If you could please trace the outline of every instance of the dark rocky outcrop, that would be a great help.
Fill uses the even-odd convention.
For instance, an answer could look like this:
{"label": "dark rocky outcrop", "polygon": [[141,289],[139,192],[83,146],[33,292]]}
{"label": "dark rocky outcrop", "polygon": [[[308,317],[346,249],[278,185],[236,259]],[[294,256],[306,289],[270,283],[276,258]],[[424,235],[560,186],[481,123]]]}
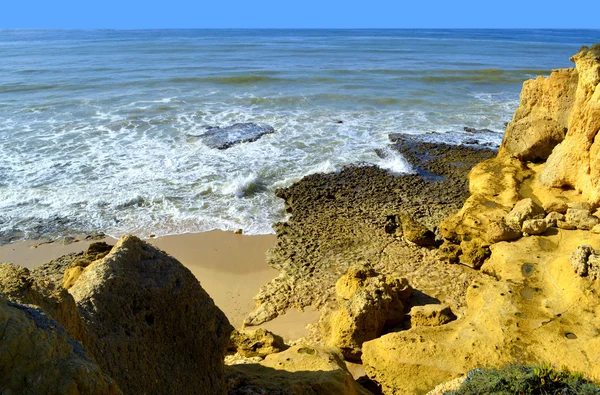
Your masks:
{"label": "dark rocky outcrop", "polygon": [[280,271],[280,276],[264,287],[256,298],[258,305],[245,322],[250,325],[256,325],[274,318],[290,307],[302,308],[308,306],[321,308],[335,299],[334,285],[351,265],[369,265],[383,275],[392,274],[408,278],[411,284],[421,268],[430,263],[447,279],[456,279],[442,284],[437,276],[416,280],[415,286],[448,296],[454,307],[461,306],[464,292],[460,285],[470,276],[462,268],[438,266],[436,253],[402,240],[397,233],[406,230],[413,235],[417,235],[407,221],[399,218],[400,214],[409,218],[412,224],[420,224],[427,230],[414,240],[422,244],[431,244],[431,232],[435,232],[440,221],[458,210],[468,195],[466,175],[474,164],[494,155],[494,151],[426,142],[404,136],[395,136],[392,147],[402,153],[421,172],[416,175],[396,175],[375,166],[361,165],[345,167],[339,173],[310,175],[289,187],[275,192],[283,200],[290,217],[287,222],[274,224],[277,235],[277,244],[267,254],[268,263]]}
{"label": "dark rocky outcrop", "polygon": [[5,394],[40,394],[61,395],[96,394],[100,395],[121,394],[120,390],[116,383],[102,371],[98,365],[78,342],[74,340],[62,326],[35,307],[9,301],[0,293],[0,393]]}
{"label": "dark rocky outcrop", "polygon": [[230,126],[224,127],[208,127],[204,134],[191,136],[194,137],[198,137],[208,146],[215,149],[224,150],[229,148],[237,144],[256,141],[260,138],[265,135],[274,133],[275,131],[273,127],[266,125],[260,125],[253,123],[237,123]]}
{"label": "dark rocky outcrop", "polygon": [[69,290],[75,301],[91,340],[88,348],[103,370],[112,377],[126,393],[203,394],[207,393],[216,394],[225,393],[223,360],[232,328],[223,313],[219,310],[191,272],[174,258],[133,236],[124,236],[115,246],[108,255],[86,267]]}

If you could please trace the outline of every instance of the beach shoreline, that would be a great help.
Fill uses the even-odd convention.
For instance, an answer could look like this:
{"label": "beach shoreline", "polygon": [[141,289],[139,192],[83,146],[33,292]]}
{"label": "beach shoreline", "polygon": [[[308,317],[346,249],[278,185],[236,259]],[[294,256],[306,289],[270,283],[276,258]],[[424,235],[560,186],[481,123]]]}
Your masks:
{"label": "beach shoreline", "polygon": [[[240,328],[250,311],[255,307],[253,298],[264,284],[268,283],[278,275],[278,271],[272,268],[266,263],[265,252],[275,244],[275,235],[242,235],[220,230],[206,232],[174,235],[144,240],[173,256],[191,271],[216,304],[225,314],[234,327]],[[31,269],[67,254],[84,252],[91,243],[102,241],[114,245],[118,240],[110,237],[87,239],[81,236],[80,240],[66,244],[60,240],[48,243],[38,240],[18,241],[0,246],[0,262],[8,262]],[[279,333],[285,340],[295,340],[308,334],[306,325],[318,320],[320,314],[308,308],[305,312],[290,310],[287,314],[261,326]]]}

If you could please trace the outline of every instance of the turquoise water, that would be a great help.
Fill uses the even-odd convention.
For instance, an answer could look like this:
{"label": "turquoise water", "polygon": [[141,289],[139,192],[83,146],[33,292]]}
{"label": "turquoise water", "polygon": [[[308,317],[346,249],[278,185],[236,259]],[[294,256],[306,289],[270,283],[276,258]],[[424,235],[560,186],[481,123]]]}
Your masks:
{"label": "turquoise water", "polygon": [[[484,144],[498,145],[506,122],[511,119],[523,81],[557,68],[573,66],[569,58],[582,45],[600,41],[600,31],[570,30],[175,30],[136,31],[0,30],[0,239],[44,236],[101,230],[116,237],[128,232],[161,235],[217,229],[243,229],[248,233],[271,233],[271,223],[284,219],[283,204],[272,194],[276,188],[286,186],[310,173],[336,170],[349,163],[369,162],[402,174],[412,170],[400,155],[391,153],[382,160],[374,151],[386,147],[388,133],[442,133],[431,137],[455,144],[473,136],[460,132],[465,127],[492,129],[475,137]],[[244,143],[223,151],[211,149],[189,135],[201,135],[207,126],[225,126],[238,122],[271,124],[277,131],[252,143]]]}

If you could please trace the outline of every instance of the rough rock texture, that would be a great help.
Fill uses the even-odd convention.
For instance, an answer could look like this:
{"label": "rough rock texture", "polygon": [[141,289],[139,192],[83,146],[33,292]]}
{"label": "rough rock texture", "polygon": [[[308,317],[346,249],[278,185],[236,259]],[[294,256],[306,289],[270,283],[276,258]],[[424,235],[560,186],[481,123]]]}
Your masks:
{"label": "rough rock texture", "polygon": [[410,326],[438,326],[446,324],[456,319],[456,317],[452,312],[451,307],[441,304],[429,304],[422,306],[415,306],[410,309]]}
{"label": "rough rock texture", "polygon": [[565,216],[565,222],[566,222],[573,227],[579,229],[590,230],[596,225],[600,223],[600,219],[590,213],[590,211],[585,209],[569,208]]}
{"label": "rough rock texture", "polygon": [[69,334],[63,329],[61,325],[34,307],[8,301],[4,296],[0,294],[0,393],[5,394],[67,394],[71,395],[86,394],[120,394],[121,392],[115,382],[101,371],[97,364]]}
{"label": "rough rock texture", "polygon": [[545,213],[542,207],[538,205],[530,198],[526,198],[517,202],[511,211],[505,216],[505,221],[508,225],[517,229],[521,229],[525,221],[535,219],[540,219],[545,217]]}
{"label": "rough rock texture", "polygon": [[548,226],[548,222],[544,219],[530,219],[524,221],[522,227],[522,231],[524,235],[539,235],[545,232]]}
{"label": "rough rock texture", "polygon": [[[391,220],[400,213],[404,213],[431,231],[435,230],[439,221],[458,210],[467,196],[466,175],[473,164],[493,155],[493,151],[420,142],[394,137],[394,145],[422,174],[399,176],[373,166],[354,166],[345,168],[338,173],[309,175],[288,188],[277,191],[277,196],[285,200],[286,209],[290,215],[288,222],[275,224],[277,243],[267,254],[268,263],[280,272],[279,277],[263,287],[256,297],[257,307],[246,320],[247,325],[258,325],[275,317],[291,307],[301,309],[308,306],[320,309],[335,300],[334,285],[351,264],[369,264],[381,274],[395,273],[408,279],[413,285],[412,277],[419,277],[417,286],[427,292],[431,291],[458,309],[463,304],[464,292],[463,281],[470,281],[469,274],[462,268],[446,266],[438,260],[437,254],[399,240],[396,233],[400,224],[390,227]],[[417,275],[426,266],[434,275],[427,277]]]}
{"label": "rough rock texture", "polygon": [[2,263],[0,266],[0,293],[3,293],[10,301],[25,304],[34,305],[46,313],[60,324],[69,332],[71,336],[85,344],[89,341],[79,314],[73,297],[63,288],[43,279],[34,277],[28,269],[23,267],[8,263]]}
{"label": "rough rock texture", "polygon": [[338,347],[347,360],[360,360],[362,344],[366,341],[374,339],[380,335],[386,327],[392,327],[400,324],[404,317],[404,303],[410,297],[412,290],[405,279],[389,278],[378,274],[371,269],[357,266],[353,266],[337,282],[335,287],[339,303],[339,308],[330,314],[323,314],[320,323],[322,333],[326,334],[326,341],[329,345]]}
{"label": "rough rock texture", "polygon": [[512,121],[508,125],[499,152],[499,156],[506,156],[513,155],[522,161],[545,160],[549,156],[556,145],[563,141],[567,131],[569,114],[574,104],[578,78],[578,74],[575,69],[561,69],[555,70],[546,78],[540,76],[536,79],[527,81],[523,85],[519,106],[515,112]]}
{"label": "rough rock texture", "polygon": [[95,261],[85,268],[69,291],[74,298],[91,340],[88,349],[98,362],[104,372],[110,375],[126,393],[166,393],[170,394],[205,393],[217,394],[226,392],[223,369],[223,360],[232,328],[223,313],[218,309],[190,271],[172,257],[133,236],[124,236],[106,257]]}
{"label": "rough rock texture", "polygon": [[556,227],[558,221],[564,221],[565,217],[564,214],[563,214],[556,212],[549,212],[546,217],[545,220],[547,224],[548,227]]}
{"label": "rough rock texture", "polygon": [[222,150],[227,149],[237,144],[248,142],[253,142],[259,139],[266,134],[271,134],[275,132],[273,127],[266,125],[259,125],[252,123],[238,123],[225,127],[208,127],[205,133],[201,135],[191,137],[200,137],[205,144],[211,148]]}
{"label": "rough rock texture", "polygon": [[304,395],[328,395],[332,394],[349,395],[366,395],[371,393],[356,383],[347,369],[342,357],[336,350],[316,346],[298,345],[280,353],[267,356],[264,361],[257,364],[244,364],[227,367],[227,378],[228,394],[233,395],[263,395],[267,394]]}
{"label": "rough rock texture", "polygon": [[[582,192],[587,201],[596,205],[600,203],[600,141],[595,140],[596,135],[600,129],[600,62],[593,54],[581,52],[570,59],[575,62],[578,80],[574,103],[569,114],[568,123],[568,131],[563,142],[555,147],[539,177],[542,184],[548,187],[572,187]],[[564,99],[557,95],[561,101]]]}
{"label": "rough rock texture", "polygon": [[578,275],[583,277],[588,276],[593,280],[600,279],[600,254],[597,254],[590,245],[585,244],[577,247],[570,256],[569,260],[573,268]]}
{"label": "rough rock texture", "polygon": [[465,315],[440,327],[413,327],[409,330],[388,334],[363,344],[362,360],[368,376],[381,384],[385,394],[424,394],[440,383],[463,375],[475,367],[498,366],[510,363],[530,363],[545,361],[574,370],[595,378],[600,377],[600,340],[598,336],[597,317],[600,312],[600,287],[588,277],[575,277],[568,256],[582,241],[596,248],[600,245],[600,236],[586,231],[559,231],[555,234],[522,238],[514,242],[491,245],[491,256],[481,269],[486,274],[472,283],[467,292],[467,307]]}
{"label": "rough rock texture", "polygon": [[520,188],[523,181],[532,174],[531,170],[524,165],[517,159],[510,157],[499,157],[484,161],[474,167],[469,174],[469,188],[471,195],[458,213],[445,219],[440,225],[441,234],[447,242],[445,259],[453,263],[459,262],[474,268],[480,267],[489,255],[489,246],[495,242],[513,240],[520,236],[521,225],[515,226],[504,219],[518,201],[522,199]]}
{"label": "rough rock texture", "polygon": [[96,243],[92,243],[85,252],[82,257],[77,257],[69,266],[66,270],[63,276],[62,285],[63,288],[68,289],[73,285],[86,267],[96,260],[100,259],[107,255],[113,247],[104,242],[98,242]]}
{"label": "rough rock texture", "polygon": [[277,353],[282,351],[288,348],[281,337],[263,328],[259,328],[253,331],[240,331],[234,330],[231,335],[228,350],[236,352],[246,358],[258,357],[263,358],[270,354]]}

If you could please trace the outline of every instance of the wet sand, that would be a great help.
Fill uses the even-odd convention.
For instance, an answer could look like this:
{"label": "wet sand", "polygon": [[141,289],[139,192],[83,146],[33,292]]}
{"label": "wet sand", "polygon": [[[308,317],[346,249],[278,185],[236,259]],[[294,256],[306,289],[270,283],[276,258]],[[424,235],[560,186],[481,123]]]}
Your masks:
{"label": "wet sand", "polygon": [[[170,254],[191,270],[218,306],[226,315],[234,327],[239,328],[255,304],[253,298],[258,292],[260,287],[269,282],[279,274],[276,270],[267,265],[264,253],[275,244],[275,235],[266,235],[250,236],[221,231],[212,231],[203,233],[169,236],[147,240],[151,243]],[[0,246],[0,262],[9,262],[30,268],[34,268],[46,262],[66,254],[85,250],[92,241],[80,241],[65,245],[60,242],[41,244],[35,241],[26,241]],[[311,310],[302,313],[291,309],[288,313],[262,326],[273,331],[288,340],[294,340],[307,334],[306,325],[318,320],[319,314]],[[108,238],[103,240],[113,245],[117,240]]]}

